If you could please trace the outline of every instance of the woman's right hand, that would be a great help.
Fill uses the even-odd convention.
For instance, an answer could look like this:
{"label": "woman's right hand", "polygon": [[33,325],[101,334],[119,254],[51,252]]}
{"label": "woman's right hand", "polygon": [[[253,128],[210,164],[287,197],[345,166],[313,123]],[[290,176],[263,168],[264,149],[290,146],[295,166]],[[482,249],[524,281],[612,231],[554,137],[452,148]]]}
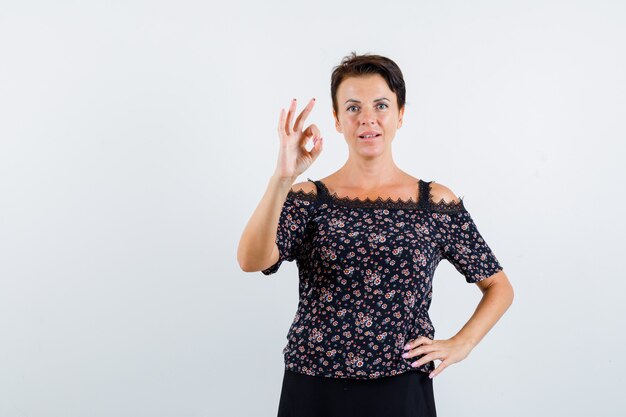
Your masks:
{"label": "woman's right hand", "polygon": [[[274,176],[281,179],[289,179],[293,181],[308,168],[317,158],[322,150],[323,140],[316,125],[312,124],[303,130],[304,121],[311,111],[315,103],[315,99],[311,99],[309,103],[303,110],[297,118],[293,127],[291,126],[292,120],[296,110],[296,99],[293,99],[286,117],[284,109],[281,109],[278,128],[278,132],[280,140],[279,154],[276,168]],[[310,152],[305,148],[310,139],[313,139],[314,145]]]}

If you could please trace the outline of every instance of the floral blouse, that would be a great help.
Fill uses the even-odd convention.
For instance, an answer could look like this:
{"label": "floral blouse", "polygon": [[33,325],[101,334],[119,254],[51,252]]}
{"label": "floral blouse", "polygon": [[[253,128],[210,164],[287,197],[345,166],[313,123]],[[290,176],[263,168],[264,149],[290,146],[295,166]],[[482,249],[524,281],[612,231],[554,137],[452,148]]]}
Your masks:
{"label": "floral blouse", "polygon": [[419,180],[418,200],[365,199],[342,197],[330,192],[322,182],[308,179],[316,184],[317,191],[290,190],[281,211],[276,240],[279,251],[279,261],[261,272],[266,275],[275,274],[283,261],[296,261],[299,273],[299,302],[283,351],[286,369],[308,375],[341,378],[371,379],[395,375],[409,371],[431,372],[435,368],[433,360],[415,369],[410,364],[424,355],[401,358],[406,343],[422,335],[434,340],[435,330],[428,314],[432,293],[432,279],[437,266],[443,257],[455,266],[468,283],[475,283],[491,276],[503,268],[479,232],[462,199],[456,202],[434,202],[430,193],[431,183]]}

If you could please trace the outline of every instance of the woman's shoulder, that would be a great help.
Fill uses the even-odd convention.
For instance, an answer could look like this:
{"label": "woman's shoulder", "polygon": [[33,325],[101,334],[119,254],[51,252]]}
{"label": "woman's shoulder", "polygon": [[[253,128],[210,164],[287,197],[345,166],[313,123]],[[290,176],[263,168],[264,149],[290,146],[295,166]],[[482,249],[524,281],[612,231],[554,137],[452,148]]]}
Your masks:
{"label": "woman's shoulder", "polygon": [[288,200],[299,205],[313,206],[317,201],[317,188],[315,183],[309,180],[307,181],[300,182],[293,184],[288,194],[287,199]]}
{"label": "woman's shoulder", "polygon": [[304,181],[297,183],[295,183],[291,188],[291,192],[295,193],[316,194],[317,192],[317,188],[314,182],[310,181],[306,180],[308,181]]}
{"label": "woman's shoulder", "polygon": [[431,201],[438,204],[443,202],[448,204],[455,203],[457,204],[460,203],[460,199],[456,195],[448,186],[438,183],[434,181],[430,181],[430,195]]}

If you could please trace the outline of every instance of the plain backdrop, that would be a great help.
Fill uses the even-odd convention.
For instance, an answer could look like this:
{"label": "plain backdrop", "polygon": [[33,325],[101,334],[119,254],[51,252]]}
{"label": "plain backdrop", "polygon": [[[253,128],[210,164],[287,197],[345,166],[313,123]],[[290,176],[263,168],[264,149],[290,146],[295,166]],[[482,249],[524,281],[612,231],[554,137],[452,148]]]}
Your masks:
{"label": "plain backdrop", "polygon": [[[235,256],[241,232],[265,191],[278,155],[277,123],[280,109],[297,97],[299,110],[313,96],[318,101],[306,124],[317,123],[325,139],[324,153],[299,180],[323,178],[338,169],[348,157],[344,137],[334,130],[330,94],[330,72],[349,52],[382,54],[394,60],[404,73],[408,93],[404,121],[392,144],[396,164],[414,176],[443,183],[460,196],[515,287],[515,303],[466,359],[449,367],[433,380],[439,416],[621,416],[624,412],[625,335],[624,210],[626,115],[626,3],[619,1],[369,1],[349,2],[63,1],[10,1],[0,3],[0,417],[276,416],[283,372],[282,349],[298,303],[296,263],[285,263],[275,276],[241,272]],[[470,317],[481,296],[446,260],[436,270],[431,314],[438,339],[452,337]]]}

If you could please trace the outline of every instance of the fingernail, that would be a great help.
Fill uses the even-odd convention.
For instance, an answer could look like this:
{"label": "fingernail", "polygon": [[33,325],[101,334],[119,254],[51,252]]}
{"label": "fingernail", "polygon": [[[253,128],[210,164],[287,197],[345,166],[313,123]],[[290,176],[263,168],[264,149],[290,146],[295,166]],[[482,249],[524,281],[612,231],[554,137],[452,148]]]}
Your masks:
{"label": "fingernail", "polygon": [[431,379],[435,376],[432,374],[433,373],[429,374],[429,378],[431,378]]}
{"label": "fingernail", "polygon": [[404,346],[404,350],[408,350],[410,347],[410,345],[408,344]]}
{"label": "fingernail", "polygon": [[407,353],[403,353],[402,356],[403,358],[407,358],[408,356],[408,351]]}

